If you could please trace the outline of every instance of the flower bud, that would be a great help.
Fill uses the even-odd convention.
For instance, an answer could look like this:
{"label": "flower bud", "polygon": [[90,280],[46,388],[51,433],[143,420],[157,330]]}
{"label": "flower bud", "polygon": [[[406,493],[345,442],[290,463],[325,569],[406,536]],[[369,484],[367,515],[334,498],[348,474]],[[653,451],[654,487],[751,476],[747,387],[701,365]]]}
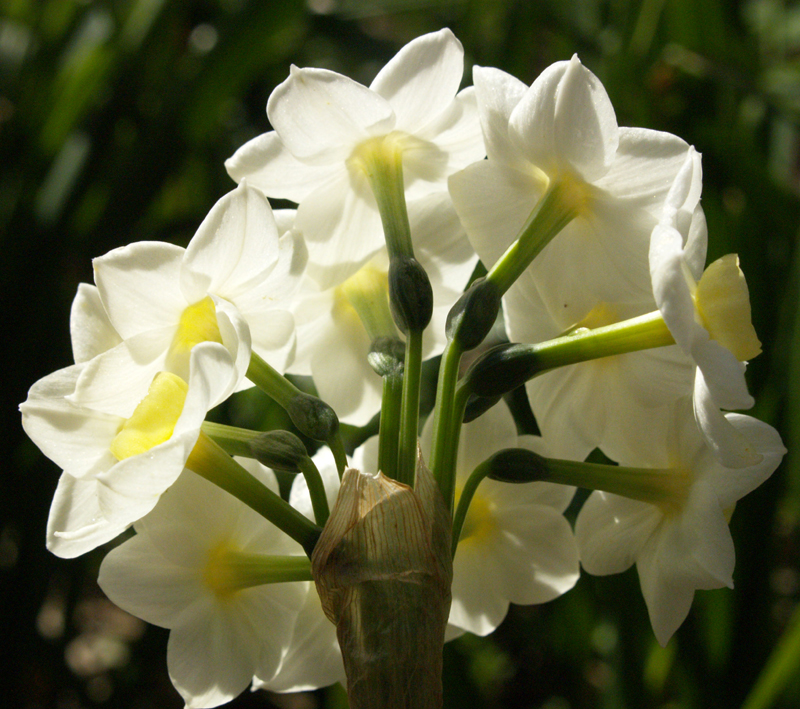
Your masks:
{"label": "flower bud", "polygon": [[536,351],[529,345],[511,343],[496,346],[485,353],[472,364],[465,376],[472,394],[481,397],[498,397],[521,386],[537,372],[538,359]]}
{"label": "flower bud", "polygon": [[474,281],[464,294],[459,299],[448,314],[446,325],[446,332],[448,339],[457,341],[465,351],[475,348],[485,339],[495,322],[500,310],[502,293],[494,283],[481,278]]}
{"label": "flower bud", "polygon": [[426,272],[414,257],[399,256],[391,259],[389,271],[389,282],[390,304],[393,316],[400,330],[405,334],[412,331],[421,332],[429,323],[432,315],[433,305],[433,297],[432,288]]}
{"label": "flower bud", "polygon": [[486,461],[489,468],[488,478],[502,482],[511,483],[526,483],[548,479],[548,461],[543,457],[527,449],[504,449],[495,454]]}
{"label": "flower bud", "polygon": [[332,408],[326,403],[314,396],[304,393],[300,393],[293,397],[285,406],[287,413],[294,424],[303,434],[316,441],[328,441],[338,432],[339,424],[338,418]]}
{"label": "flower bud", "polygon": [[264,465],[276,471],[295,473],[301,472],[301,463],[308,458],[307,450],[299,438],[289,431],[276,430],[264,432],[250,441],[249,445],[254,458]]}
{"label": "flower bud", "polygon": [[367,356],[368,361],[373,370],[382,377],[402,374],[404,365],[405,346],[401,340],[391,337],[380,337],[373,341],[371,347],[370,351]]}

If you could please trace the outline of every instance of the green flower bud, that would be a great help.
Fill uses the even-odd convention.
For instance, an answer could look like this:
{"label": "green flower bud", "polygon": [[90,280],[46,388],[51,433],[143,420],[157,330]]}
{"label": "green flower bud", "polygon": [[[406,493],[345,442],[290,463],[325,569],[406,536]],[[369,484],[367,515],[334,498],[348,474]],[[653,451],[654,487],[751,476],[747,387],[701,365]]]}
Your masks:
{"label": "green flower bud", "polygon": [[421,332],[429,323],[432,315],[433,305],[433,294],[429,279],[426,272],[414,257],[399,256],[391,259],[389,271],[389,282],[390,304],[393,316],[400,330],[405,334],[411,331]]}
{"label": "green flower bud", "polygon": [[446,332],[448,339],[458,342],[464,352],[476,347],[485,339],[495,322],[500,310],[502,293],[494,283],[481,278],[474,281],[453,307],[448,315],[446,326]]}
{"label": "green flower bud", "polygon": [[489,350],[473,363],[465,375],[465,380],[471,394],[480,397],[498,397],[521,386],[537,372],[539,361],[536,351],[529,345],[511,343],[497,346]]}
{"label": "green flower bud", "polygon": [[380,337],[373,341],[369,352],[367,358],[370,365],[377,374],[382,377],[402,374],[404,365],[405,347],[404,343],[399,339],[391,337]]}
{"label": "green flower bud", "polygon": [[548,479],[548,460],[532,451],[524,449],[504,449],[493,455],[486,462],[489,467],[489,478],[497,481],[509,483],[526,483]]}
{"label": "green flower bud", "polygon": [[339,427],[339,421],[333,409],[326,403],[314,396],[303,393],[298,393],[286,404],[285,408],[291,420],[303,434],[314,440],[327,442],[337,434]]}
{"label": "green flower bud", "polygon": [[298,473],[302,471],[302,464],[308,457],[307,450],[299,438],[289,431],[277,430],[263,433],[249,441],[250,449],[254,458],[264,465],[276,471],[292,473]]}

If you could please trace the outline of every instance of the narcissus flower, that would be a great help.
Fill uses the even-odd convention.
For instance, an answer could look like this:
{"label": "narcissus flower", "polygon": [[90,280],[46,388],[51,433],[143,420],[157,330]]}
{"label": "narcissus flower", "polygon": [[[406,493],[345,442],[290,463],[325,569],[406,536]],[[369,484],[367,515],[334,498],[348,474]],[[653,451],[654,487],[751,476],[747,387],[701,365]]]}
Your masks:
{"label": "narcissus flower", "polygon": [[[577,214],[529,266],[550,312],[561,310],[568,318],[573,302],[627,302],[650,290],[647,256],[651,230],[660,217],[660,209],[690,146],[672,134],[643,129],[618,127],[613,108],[601,82],[575,58],[549,66],[530,87],[500,70],[475,66],[473,75],[488,159],[451,176],[448,184],[456,208],[476,251],[486,266],[491,267],[512,243],[543,194],[555,184],[562,184],[569,202],[563,206]],[[583,316],[577,312],[573,323]]]}
{"label": "narcissus flower", "polygon": [[[188,707],[214,707],[233,699],[250,685],[254,676],[271,677],[279,666],[292,637],[296,619],[312,585],[307,581],[269,582],[274,579],[275,560],[303,576],[302,566],[309,567],[301,547],[241,502],[188,470],[149,515],[135,524],[137,535],[111,551],[101,565],[98,582],[109,598],[121,608],[153,624],[171,629],[166,655],[170,677]],[[272,475],[252,462],[244,464],[276,493],[277,485]]]}
{"label": "narcissus flower", "polygon": [[412,40],[381,70],[369,88],[339,74],[324,69],[291,69],[289,78],[272,92],[266,110],[274,130],[243,145],[226,163],[229,174],[237,181],[245,179],[269,197],[290,199],[298,204],[297,225],[316,255],[308,268],[324,289],[331,285],[330,267],[339,273],[344,265],[353,273],[380,249],[384,242],[381,220],[366,170],[371,159],[401,161],[407,200],[444,189],[448,175],[483,157],[484,149],[471,88],[458,93],[463,71],[463,48],[450,30],[446,29]]}
{"label": "narcissus flower", "polygon": [[214,343],[200,343],[192,351],[188,383],[173,373],[159,372],[133,411],[129,412],[126,400],[120,401],[116,411],[100,411],[75,404],[70,400],[87,363],[80,363],[52,373],[33,385],[25,402],[20,405],[23,427],[29,436],[46,455],[63,469],[51,507],[47,533],[48,548],[58,556],[74,558],[114,538],[153,508],[161,495],[179,476],[194,447],[207,412],[229,384],[232,366],[226,350]]}
{"label": "narcissus flower", "polygon": [[[497,69],[476,67],[473,79],[489,158],[452,176],[448,182],[455,206],[480,259],[490,268],[512,243],[541,197],[555,185],[563,185],[570,202],[562,206],[576,215],[539,254],[503,298],[506,331],[513,342],[537,343],[579,328],[607,325],[655,310],[648,263],[650,234],[661,215],[661,208],[690,147],[674,135],[649,130],[618,127],[612,105],[600,81],[575,58],[555,64],[544,71],[530,87]],[[691,391],[692,368],[677,348],[632,354],[565,367],[535,378],[526,385],[532,407],[545,439],[558,457],[582,459],[597,446],[613,457],[626,447],[624,421],[636,425],[644,412],[654,412]],[[697,179],[687,200],[699,198],[701,183]]]}
{"label": "narcissus flower", "polygon": [[727,422],[751,441],[761,461],[746,467],[726,468],[718,461],[697,427],[688,400],[677,410],[670,426],[651,441],[638,457],[620,461],[622,464],[655,469],[651,481],[660,487],[662,502],[657,505],[598,491],[592,494],[581,509],[576,524],[576,533],[583,568],[591,574],[602,575],[622,572],[636,562],[642,590],[656,637],[663,646],[685,619],[690,609],[695,589],[711,589],[733,586],[734,548],[728,525],[728,519],[737,501],[763,483],[777,467],[786,451],[776,430],[760,421],[738,414],[726,414]]}
{"label": "narcissus flower", "polygon": [[294,323],[287,304],[304,266],[304,249],[295,247],[295,234],[279,238],[270,206],[261,194],[244,184],[221,199],[204,220],[187,249],[160,242],[140,242],[116,249],[94,261],[95,281],[111,327],[117,332],[122,342],[87,362],[70,399],[78,404],[108,413],[119,413],[121,402],[126,417],[139,402],[156,373],[168,370],[187,380],[190,353],[197,343],[212,342],[224,349],[232,364],[229,380],[212,406],[224,400],[233,391],[240,388],[250,361],[251,348],[280,370],[285,368],[294,351]]}
{"label": "narcissus flower", "polygon": [[699,207],[689,211],[682,209],[699,169],[699,160],[692,150],[669,193],[659,222],[652,231],[649,259],[655,300],[675,341],[696,366],[694,405],[697,420],[723,464],[733,467],[755,463],[758,459],[745,437],[725,421],[719,409],[733,410],[750,408],[754,402],[748,391],[744,376],[744,363],[762,352],[752,323],[748,289],[736,255],[729,253],[703,269],[705,258],[705,220]]}

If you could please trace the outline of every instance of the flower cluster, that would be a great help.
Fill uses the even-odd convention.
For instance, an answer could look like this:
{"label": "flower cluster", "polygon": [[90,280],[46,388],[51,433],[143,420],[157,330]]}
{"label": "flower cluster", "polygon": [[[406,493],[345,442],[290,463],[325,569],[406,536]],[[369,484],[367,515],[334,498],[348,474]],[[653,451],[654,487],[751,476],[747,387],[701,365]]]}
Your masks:
{"label": "flower cluster", "polygon": [[[103,561],[98,583],[118,606],[171,631],[166,658],[174,685],[190,707],[217,707],[250,686],[288,693],[346,680],[353,706],[366,706],[378,686],[406,687],[402,672],[419,676],[419,696],[441,697],[434,671],[443,641],[465,632],[487,635],[501,623],[511,604],[544,603],[570,590],[581,572],[611,575],[636,564],[655,635],[664,645],[688,615],[695,590],[733,586],[734,549],[727,521],[736,502],[770,476],[786,452],[777,433],[761,421],[733,412],[753,405],[744,377],[746,362],[761,351],[750,320],[748,289],[735,254],[705,266],[706,239],[700,154],[675,135],[620,126],[601,82],[574,57],[547,68],[529,87],[498,69],[474,67],[474,87],[461,90],[464,50],[447,29],[412,40],[365,87],[332,71],[295,68],[270,97],[266,111],[274,130],[245,143],[225,164],[238,187],[215,204],[186,249],[148,241],[117,249],[94,261],[95,284],[79,286],[70,320],[75,364],[40,379],[20,408],[24,429],[62,471],[48,521],[47,547],[62,558],[80,555],[134,529]],[[313,454],[290,432],[250,431],[204,422],[210,409],[254,384],[283,406],[300,432],[325,445]],[[542,436],[521,436],[501,395],[524,384]],[[420,362],[442,354],[435,411],[419,425]],[[380,434],[347,453],[337,422],[363,426],[380,413]],[[510,342],[482,352],[464,373],[460,355],[480,344],[497,322]],[[564,515],[578,486],[592,491],[572,526]],[[272,470],[298,474],[288,498],[281,496]],[[299,390],[287,375],[311,375],[319,398]],[[271,198],[292,199],[298,209],[272,212]],[[616,465],[584,463],[597,448]],[[472,279],[479,259],[488,274]]]}

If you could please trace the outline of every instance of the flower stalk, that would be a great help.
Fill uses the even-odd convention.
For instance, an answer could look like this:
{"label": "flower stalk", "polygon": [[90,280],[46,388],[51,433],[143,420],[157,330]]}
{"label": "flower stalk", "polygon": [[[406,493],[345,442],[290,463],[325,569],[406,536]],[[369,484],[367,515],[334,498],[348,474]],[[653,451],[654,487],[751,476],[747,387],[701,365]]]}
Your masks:
{"label": "flower stalk", "polygon": [[187,468],[226,491],[268,520],[300,544],[310,558],[322,530],[279,496],[261,483],[240,465],[206,434],[201,432],[196,444],[186,463]]}

